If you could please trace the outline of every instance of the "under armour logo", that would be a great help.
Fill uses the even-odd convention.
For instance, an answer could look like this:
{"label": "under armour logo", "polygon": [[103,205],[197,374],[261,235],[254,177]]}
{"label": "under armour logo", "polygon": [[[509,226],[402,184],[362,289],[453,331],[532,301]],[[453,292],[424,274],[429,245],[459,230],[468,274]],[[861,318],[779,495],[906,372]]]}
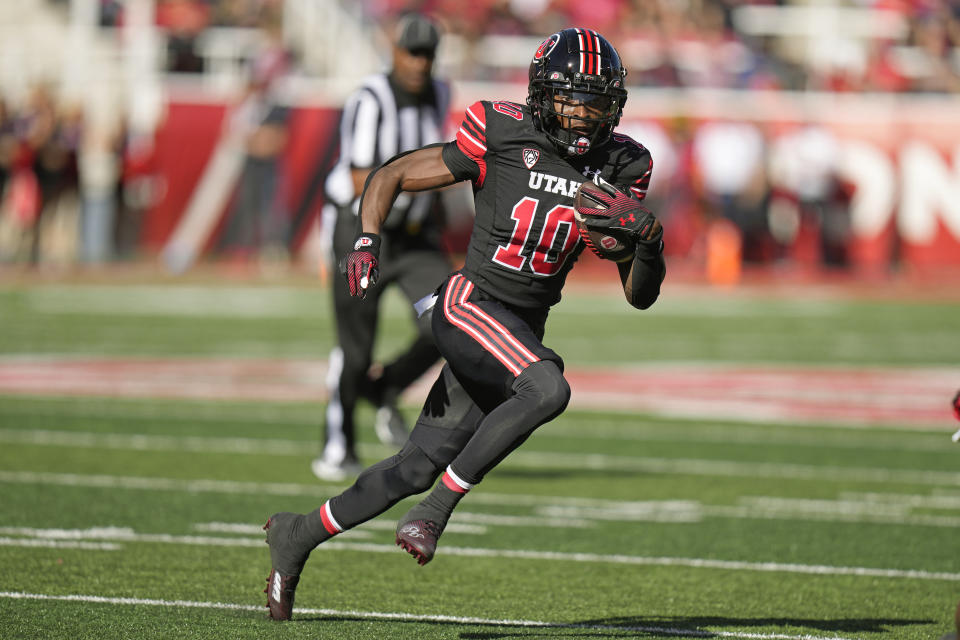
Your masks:
{"label": "under armour logo", "polygon": [[601,169],[592,170],[588,164],[581,173],[586,177],[596,182],[599,177],[601,173]]}
{"label": "under armour logo", "polygon": [[633,214],[631,212],[628,216],[624,217],[620,217],[619,220],[620,224],[624,226],[629,222],[635,222],[636,220]]}

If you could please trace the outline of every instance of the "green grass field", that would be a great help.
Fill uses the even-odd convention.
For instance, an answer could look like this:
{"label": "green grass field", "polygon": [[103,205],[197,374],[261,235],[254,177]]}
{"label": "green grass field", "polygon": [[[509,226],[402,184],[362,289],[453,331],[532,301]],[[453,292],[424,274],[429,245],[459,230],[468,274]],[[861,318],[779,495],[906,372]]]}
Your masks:
{"label": "green grass field", "polygon": [[[183,378],[183,397],[150,393],[149,378],[137,393],[77,392],[23,386],[34,365],[56,374],[60,362],[324,360],[332,343],[328,293],[308,283],[224,284],[202,281],[144,284],[6,282],[0,293],[0,638],[122,638],[666,638],[671,637],[936,639],[951,629],[960,589],[960,445],[949,440],[956,427],[943,396],[943,421],[844,420],[742,419],[726,412],[696,418],[578,404],[544,427],[463,500],[432,563],[422,568],[393,545],[393,527],[410,501],[316,549],[305,570],[292,623],[267,621],[262,591],[270,565],[261,525],[275,510],[309,511],[345,487],[318,483],[308,468],[318,449],[323,379],[316,380],[316,398],[202,397],[193,378]],[[651,312],[634,313],[608,289],[574,288],[552,314],[546,343],[565,356],[569,371],[630,367],[776,367],[798,373],[798,397],[812,392],[799,384],[830,368],[901,374],[906,384],[915,371],[960,388],[960,301],[932,298],[898,302],[893,295],[849,297],[833,289],[732,292],[669,286]],[[407,337],[404,305],[392,297],[386,317],[404,330],[384,331],[380,355],[387,355]],[[364,428],[361,454],[368,463],[391,454]],[[928,400],[876,391],[878,408]],[[418,409],[412,401],[403,408],[411,420]],[[360,424],[370,424],[373,412],[363,409]]]}

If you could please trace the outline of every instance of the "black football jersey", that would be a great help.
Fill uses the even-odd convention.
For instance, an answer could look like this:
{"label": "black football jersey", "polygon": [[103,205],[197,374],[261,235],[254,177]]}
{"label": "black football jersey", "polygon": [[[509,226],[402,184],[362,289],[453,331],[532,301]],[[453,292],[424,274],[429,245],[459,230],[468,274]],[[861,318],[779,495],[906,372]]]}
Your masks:
{"label": "black football jersey", "polygon": [[605,180],[641,199],[646,195],[652,169],[652,158],[647,149],[627,136],[614,133],[608,142],[581,155],[561,156],[551,142],[534,126],[528,106],[506,101],[482,101],[472,104],[466,111],[455,141],[446,144],[443,150],[444,161],[455,177],[473,181],[476,215],[463,273],[486,293],[509,304],[521,307],[548,307],[558,302],[566,277],[585,245],[581,242],[573,217],[574,196],[579,185],[597,173]]}

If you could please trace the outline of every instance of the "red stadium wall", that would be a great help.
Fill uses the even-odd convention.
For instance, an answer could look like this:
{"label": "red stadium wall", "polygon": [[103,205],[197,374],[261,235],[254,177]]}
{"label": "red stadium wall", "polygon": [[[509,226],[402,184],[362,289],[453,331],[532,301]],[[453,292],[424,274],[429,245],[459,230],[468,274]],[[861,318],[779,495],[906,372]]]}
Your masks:
{"label": "red stadium wall", "polygon": [[[883,270],[895,263],[917,271],[960,266],[960,116],[945,107],[921,107],[888,111],[880,118],[873,116],[860,119],[849,114],[818,116],[818,121],[834,134],[841,150],[838,170],[850,191],[851,236],[849,242],[850,264],[863,270]],[[181,101],[170,104],[168,115],[156,135],[154,166],[163,188],[160,197],[146,214],[141,239],[145,249],[159,252],[168,241],[220,137],[227,105]],[[284,156],[285,175],[281,193],[290,218],[293,250],[299,248],[323,205],[322,181],[336,157],[338,109],[319,106],[295,107],[290,118],[290,140]],[[778,111],[776,121],[766,114],[756,119],[769,143],[797,128],[801,124],[800,110]],[[665,131],[666,119],[637,118],[637,109],[624,117],[621,129],[656,126]],[[691,229],[674,228],[675,247],[689,247]],[[655,155],[653,197],[658,184],[669,184]],[[802,258],[811,241],[798,234],[793,254]],[[710,118],[691,117],[693,129]]]}
{"label": "red stadium wall", "polygon": [[147,248],[159,250],[173,231],[190,197],[198,182],[220,136],[223,118],[227,106],[223,104],[191,104],[175,103],[169,105],[165,122],[156,133],[153,154],[152,165],[161,187],[161,196],[148,213],[143,225],[142,242]]}
{"label": "red stadium wall", "polygon": [[[142,246],[149,251],[160,251],[172,235],[223,133],[228,108],[226,104],[177,102],[169,105],[167,116],[155,135],[153,163],[154,175],[160,186],[160,196],[146,214],[141,237]],[[280,195],[290,218],[294,244],[298,247],[323,203],[322,179],[335,158],[339,111],[327,108],[297,108],[292,110],[289,121],[290,137],[282,160],[283,174]],[[220,212],[221,218],[228,213],[229,205]],[[205,243],[208,247],[215,238],[210,238]]]}

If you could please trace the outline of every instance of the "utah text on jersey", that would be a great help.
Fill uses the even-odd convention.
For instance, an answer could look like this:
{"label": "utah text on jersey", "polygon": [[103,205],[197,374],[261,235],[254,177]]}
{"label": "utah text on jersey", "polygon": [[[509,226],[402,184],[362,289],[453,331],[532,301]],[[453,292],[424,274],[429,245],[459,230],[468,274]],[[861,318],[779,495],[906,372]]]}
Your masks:
{"label": "utah text on jersey", "polygon": [[534,190],[542,190],[546,192],[562,195],[573,198],[581,183],[560,177],[533,171],[531,171],[529,177],[528,186]]}

